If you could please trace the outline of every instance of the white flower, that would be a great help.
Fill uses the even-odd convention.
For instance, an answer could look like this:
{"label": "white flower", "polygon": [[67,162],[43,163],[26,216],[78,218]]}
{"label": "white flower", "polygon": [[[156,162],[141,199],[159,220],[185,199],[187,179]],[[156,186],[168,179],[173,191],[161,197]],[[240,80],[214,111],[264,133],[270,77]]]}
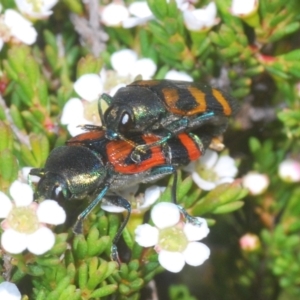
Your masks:
{"label": "white flower", "polygon": [[103,81],[99,75],[97,74],[85,74],[83,75],[77,79],[73,86],[75,91],[81,98],[90,102],[96,100],[98,100],[100,96],[103,92]]}
{"label": "white flower", "polygon": [[[141,193],[135,197],[135,193],[137,192],[138,186],[134,186],[124,190],[117,193],[130,202],[132,207],[132,214],[138,214],[144,212],[149,209],[151,205],[155,203],[161,195],[165,188],[166,187],[152,186],[145,190],[145,193]],[[126,211],[125,208],[113,205],[106,201],[102,201],[101,208],[106,211],[111,212],[118,213]]]}
{"label": "white flower", "polygon": [[101,72],[101,77],[98,74],[85,74],[78,78],[73,85],[74,89],[81,99],[77,98],[72,98],[67,101],[63,109],[61,120],[61,124],[66,125],[68,130],[72,136],[75,136],[84,132],[86,132],[79,125],[91,124],[100,125],[100,124],[97,106],[97,101],[103,92],[104,88],[104,81],[102,77],[105,77],[105,72],[103,69]]}
{"label": "white flower", "polygon": [[37,255],[43,254],[52,248],[55,242],[55,237],[52,231],[43,224],[45,223],[53,225],[58,225],[64,223],[66,218],[65,211],[53,200],[46,200],[39,204],[33,201],[33,192],[30,186],[16,180],[10,187],[10,193],[14,201],[14,204],[4,193],[0,192],[0,218],[5,218],[1,224],[2,228],[4,231],[1,237],[1,243],[3,248],[8,252],[14,254],[20,253],[26,249]]}
{"label": "white flower", "polygon": [[5,282],[0,283],[0,299],[7,300],[21,300],[21,294],[19,290],[15,284],[7,281],[3,281]]}
{"label": "white flower", "polygon": [[190,223],[185,223],[181,221],[179,208],[175,204],[162,202],[154,206],[151,212],[151,217],[155,227],[148,224],[139,225],[135,231],[135,240],[140,246],[147,247],[153,247],[158,254],[158,259],[160,264],[166,269],[175,273],[180,272],[186,263],[193,266],[199,266],[210,256],[210,250],[206,245],[197,241],[207,236],[209,232],[209,228],[207,226],[206,220],[201,218],[197,218],[201,226],[194,225]]}
{"label": "white flower", "polygon": [[206,190],[212,190],[217,186],[223,183],[229,183],[233,182],[234,178],[237,174],[237,170],[234,159],[228,156],[224,156],[218,157],[216,151],[206,150],[206,154],[197,161],[194,161],[184,168],[185,171],[190,172],[194,181],[201,189]]}
{"label": "white flower", "polygon": [[70,98],[64,106],[61,118],[61,122],[63,125],[67,125],[67,128],[69,132],[72,136],[75,136],[84,132],[86,132],[78,125],[91,124],[93,123],[91,122],[84,117],[84,106],[81,100],[77,98]]}
{"label": "white flower", "polygon": [[138,59],[137,53],[135,51],[128,49],[123,49],[112,54],[111,59],[111,63],[114,70],[121,76],[130,76],[132,80],[138,75],[142,75],[142,79],[150,79],[155,73],[157,68],[155,63],[149,58]]}
{"label": "white flower", "polygon": [[101,16],[101,22],[107,26],[121,26],[124,20],[128,19],[129,17],[129,12],[127,8],[122,4],[116,3],[110,3],[102,9]]}
{"label": "white flower", "polygon": [[187,73],[174,70],[171,70],[167,72],[165,76],[165,79],[172,80],[189,81],[193,82],[193,78],[187,74]]}
{"label": "white flower", "polygon": [[81,98],[72,98],[67,101],[63,109],[61,120],[61,124],[66,125],[68,130],[73,137],[81,133],[85,132],[80,125],[91,124],[99,126],[102,125],[98,111],[98,100],[103,92],[113,96],[118,89],[132,82],[132,79],[120,77],[116,71],[102,69],[99,74],[86,74],[77,79],[74,84],[74,88],[76,92]]}
{"label": "white flower", "polygon": [[261,194],[268,188],[269,184],[269,180],[268,176],[264,174],[260,174],[255,172],[251,172],[249,173],[243,177],[242,182],[244,187],[248,189],[252,195],[259,195]]}
{"label": "white flower", "polygon": [[0,51],[5,41],[6,42],[13,41],[13,42],[17,41],[30,45],[35,42],[37,37],[37,33],[33,26],[31,22],[27,20],[17,12],[12,9],[7,9],[4,13],[3,17],[0,16]]}
{"label": "white flower", "polygon": [[32,1],[26,0],[15,0],[16,5],[17,5],[19,10],[25,15],[31,18],[38,19],[43,19],[51,15],[52,13],[51,8],[59,1],[57,0],[36,0]]}
{"label": "white flower", "polygon": [[216,24],[217,22],[216,16],[217,14],[217,10],[216,6],[214,2],[210,2],[208,6],[202,9],[185,10],[183,13],[184,21],[187,28],[192,31],[197,31],[206,30],[210,28]]}
{"label": "white flower", "polygon": [[279,176],[283,181],[290,182],[299,182],[300,180],[300,164],[298,161],[291,159],[287,159],[280,163],[278,171]]}
{"label": "white flower", "polygon": [[232,0],[232,2],[230,10],[233,15],[242,16],[249,15],[257,10],[258,4],[258,0]]}
{"label": "white flower", "polygon": [[128,9],[130,13],[133,17],[130,17],[124,20],[122,24],[124,28],[131,28],[135,26],[144,24],[150,20],[155,18],[154,17],[146,1],[141,1],[139,2],[134,2],[129,5]]}
{"label": "white flower", "polygon": [[[178,8],[179,9],[182,11],[185,11],[186,10],[191,6],[190,3],[194,2],[194,3],[198,1],[196,0],[175,0]],[[169,2],[169,0],[166,1]]]}

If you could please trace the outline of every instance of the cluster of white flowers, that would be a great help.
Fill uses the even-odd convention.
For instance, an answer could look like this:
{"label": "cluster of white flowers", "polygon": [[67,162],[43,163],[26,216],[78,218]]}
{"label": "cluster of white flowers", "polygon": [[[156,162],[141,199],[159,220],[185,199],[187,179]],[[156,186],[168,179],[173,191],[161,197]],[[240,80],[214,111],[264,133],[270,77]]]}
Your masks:
{"label": "cluster of white flowers", "polygon": [[[142,1],[136,2],[130,4],[128,8],[121,2],[116,3],[112,3],[104,7],[101,11],[101,19],[103,23],[107,26],[121,26],[124,28],[130,28],[135,26],[142,25],[155,18],[150,9],[146,1]],[[187,28],[194,31],[199,31],[208,29],[217,24],[217,20],[216,16],[217,12],[216,6],[214,2],[209,3],[207,7],[199,9],[196,9],[192,3],[194,1],[180,0],[175,1],[179,10],[182,11],[184,20]]]}
{"label": "cluster of white flowers", "polygon": [[[251,195],[261,195],[266,191],[270,184],[270,180],[267,174],[263,174],[253,171],[251,171],[242,178],[242,182],[244,187],[248,189]],[[290,158],[281,162],[278,167],[278,175],[284,182],[291,183],[300,182],[300,162],[296,160]]]}
{"label": "cluster of white flowers", "polygon": [[[122,2],[113,3],[109,4],[101,9],[101,19],[103,24],[113,27],[120,26],[124,28],[130,28],[135,26],[142,25],[155,18],[150,9],[146,1],[132,2],[128,7]],[[186,28],[192,31],[206,31],[208,30],[219,22],[217,15],[217,7],[215,2],[210,2],[206,7],[200,8],[196,8],[192,3],[198,1],[176,0],[177,7],[182,13]],[[232,14],[241,17],[251,14],[257,10],[258,4],[258,0],[233,0],[230,9]]]}
{"label": "cluster of white flowers", "polygon": [[[37,32],[33,26],[32,22],[27,19],[43,19],[47,17],[52,14],[51,8],[59,1],[57,0],[44,0],[36,1],[18,0],[14,0],[19,10],[23,15],[22,15],[13,9],[6,9],[0,16],[0,51],[4,44],[9,42],[16,43],[23,43],[28,45],[32,45],[36,41],[37,37]],[[1,3],[0,6],[0,14],[2,10]]]}

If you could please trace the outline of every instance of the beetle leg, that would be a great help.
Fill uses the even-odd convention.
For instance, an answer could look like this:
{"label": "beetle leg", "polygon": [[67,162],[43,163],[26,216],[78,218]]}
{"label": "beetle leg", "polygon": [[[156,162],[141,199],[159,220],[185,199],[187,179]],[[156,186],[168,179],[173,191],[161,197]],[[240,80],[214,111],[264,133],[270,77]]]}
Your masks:
{"label": "beetle leg", "polygon": [[191,118],[183,117],[172,122],[163,128],[159,133],[159,135],[162,135],[161,139],[154,143],[148,144],[137,145],[131,155],[131,158],[134,162],[139,163],[140,161],[139,157],[140,157],[139,153],[142,153],[152,148],[153,147],[163,144],[172,137],[190,128],[198,127],[199,126],[200,127],[203,122],[208,122],[205,120],[210,119],[214,116],[214,112],[208,112],[196,117],[197,118],[191,120]]}
{"label": "beetle leg", "polygon": [[131,214],[131,204],[124,198],[118,195],[110,195],[105,197],[105,200],[110,203],[116,206],[121,207],[122,207],[127,210],[127,214],[125,218],[112,241],[111,253],[111,257],[113,261],[116,261],[119,265],[120,266],[121,261],[120,261],[118,253],[117,245],[116,245],[119,240],[122,233],[127,224]]}
{"label": "beetle leg", "polygon": [[82,130],[89,131],[98,131],[103,130],[102,126],[100,126],[89,124],[85,124],[83,125],[78,125],[77,127],[81,128]]}
{"label": "beetle leg", "polygon": [[177,206],[182,214],[183,214],[184,217],[188,223],[191,223],[196,226],[201,226],[202,222],[196,217],[194,217],[188,214],[187,212],[182,206],[178,205]]}
{"label": "beetle leg", "polygon": [[153,175],[157,173],[164,174],[172,174],[173,172],[173,181],[171,189],[171,194],[172,202],[177,206],[184,217],[188,223],[192,223],[193,225],[200,226],[202,224],[197,217],[191,216],[182,206],[177,204],[177,185],[178,177],[177,172],[175,167],[171,165],[170,166],[166,165],[166,166],[159,167],[154,169],[151,173]]}
{"label": "beetle leg", "polygon": [[85,208],[83,212],[79,214],[79,215],[75,224],[73,227],[73,231],[75,234],[79,234],[82,233],[83,221],[87,216],[102,199],[107,192],[110,186],[110,183],[106,183],[105,187],[101,190],[97,197],[91,202],[87,208]]}
{"label": "beetle leg", "polygon": [[165,175],[173,174],[174,176],[171,191],[172,202],[177,205],[177,197],[176,193],[177,189],[177,171],[174,165],[165,165],[164,166],[156,167],[152,169],[149,175],[149,178],[155,178],[156,176]]}
{"label": "beetle leg", "polygon": [[131,158],[135,163],[139,163],[141,162],[140,155],[141,153],[145,153],[145,152],[153,147],[155,147],[163,144],[172,137],[173,134],[170,132],[168,132],[166,136],[162,137],[161,139],[156,142],[147,144],[137,145],[131,154]]}
{"label": "beetle leg", "polygon": [[106,110],[111,104],[113,99],[110,95],[103,93],[105,94],[102,94],[98,101],[98,112],[100,117],[101,123],[104,129],[106,126],[104,117],[104,113]]}

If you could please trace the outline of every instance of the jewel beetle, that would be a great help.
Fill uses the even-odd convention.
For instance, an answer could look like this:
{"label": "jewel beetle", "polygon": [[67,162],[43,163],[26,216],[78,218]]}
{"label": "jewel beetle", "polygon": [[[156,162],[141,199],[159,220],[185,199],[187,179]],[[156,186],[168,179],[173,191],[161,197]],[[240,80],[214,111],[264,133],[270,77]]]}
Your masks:
{"label": "jewel beetle", "polygon": [[[53,198],[60,190],[66,200],[79,199],[91,197],[92,201],[83,212],[79,214],[74,229],[74,233],[80,233],[82,229],[82,221],[103,198],[114,205],[124,207],[128,213],[113,240],[112,247],[112,259],[119,262],[118,253],[116,244],[130,217],[131,205],[127,200],[115,193],[119,188],[141,183],[150,182],[169,174],[174,174],[174,182],[172,188],[172,195],[175,202],[176,200],[177,169],[200,157],[212,138],[205,136],[202,141],[197,135],[183,133],[171,138],[164,143],[150,148],[141,155],[141,163],[136,163],[131,158],[131,154],[137,144],[155,144],[161,137],[151,134],[136,134],[131,137],[132,144],[122,140],[112,141],[107,139],[105,131],[96,126],[91,126],[89,131],[70,139],[65,145],[54,149],[50,154],[43,168],[35,168],[30,171],[30,175],[35,175],[40,177],[35,193],[36,201]],[[191,217],[182,209],[183,213],[188,220],[193,221],[193,217]]]}
{"label": "jewel beetle", "polygon": [[[130,134],[134,132],[147,133],[154,133],[158,130],[161,136],[160,140],[155,143],[138,145],[134,154],[138,154],[151,147],[163,143],[173,136],[183,132],[192,132],[205,126],[209,128],[209,134],[213,136],[221,135],[225,131],[228,124],[229,118],[237,112],[238,108],[237,102],[228,94],[218,89],[205,84],[171,80],[139,80],[119,89],[116,94],[112,97],[106,94],[102,95],[99,101],[98,108],[103,127],[106,131],[106,135],[108,139],[121,139],[126,140]],[[132,158],[139,162],[139,155],[133,155]]]}

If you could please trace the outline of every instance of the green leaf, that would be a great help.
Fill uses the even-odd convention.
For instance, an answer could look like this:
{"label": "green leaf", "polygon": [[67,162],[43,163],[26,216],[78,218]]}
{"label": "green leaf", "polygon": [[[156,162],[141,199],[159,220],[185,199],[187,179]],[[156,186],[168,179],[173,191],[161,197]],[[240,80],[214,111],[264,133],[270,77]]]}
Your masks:
{"label": "green leaf", "polygon": [[94,298],[100,298],[105,297],[112,294],[116,292],[118,288],[118,285],[114,284],[109,284],[105,286],[95,290],[91,293],[91,297]]}
{"label": "green leaf", "polygon": [[252,136],[249,140],[249,146],[252,153],[254,153],[258,152],[261,148],[262,147],[261,144],[257,138],[253,137]]}
{"label": "green leaf", "polygon": [[76,256],[78,259],[82,259],[86,258],[87,254],[87,252],[88,246],[86,241],[83,235],[81,234],[77,235],[76,235],[73,242],[73,248],[75,252]]}
{"label": "green leaf", "polygon": [[167,16],[168,10],[168,5],[166,0],[147,0],[148,5],[150,9],[157,19],[161,20],[165,18]]}
{"label": "green leaf", "polygon": [[232,202],[218,207],[214,210],[213,211],[214,214],[223,214],[232,212],[241,208],[244,204],[244,202],[240,201],[235,201],[237,202]]}
{"label": "green leaf", "polygon": [[87,287],[88,277],[89,276],[88,271],[88,266],[86,262],[81,262],[78,269],[78,284],[80,288],[81,289],[85,289]]}

